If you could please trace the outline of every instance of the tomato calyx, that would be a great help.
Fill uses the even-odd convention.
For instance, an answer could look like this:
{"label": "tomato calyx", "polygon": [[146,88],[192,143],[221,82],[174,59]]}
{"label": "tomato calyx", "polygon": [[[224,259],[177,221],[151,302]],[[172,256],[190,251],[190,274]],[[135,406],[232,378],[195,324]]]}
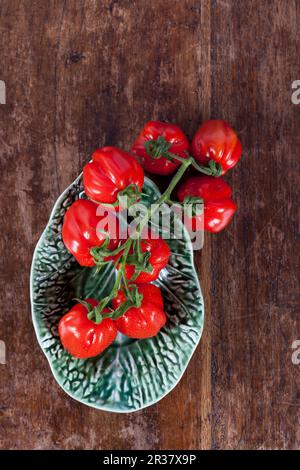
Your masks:
{"label": "tomato calyx", "polygon": [[117,205],[120,204],[123,208],[127,208],[139,201],[141,197],[141,192],[136,184],[130,184],[124,189],[118,192],[118,201]]}
{"label": "tomato calyx", "polygon": [[113,319],[115,320],[121,317],[131,308],[140,308],[142,304],[143,298],[143,294],[139,292],[138,288],[136,284],[131,284],[127,289],[125,288],[122,289],[125,295],[126,300],[113,311],[112,318]]}
{"label": "tomato calyx", "polygon": [[163,136],[159,136],[157,139],[153,140],[146,141],[144,144],[146,152],[150,157],[154,159],[158,159],[162,157],[168,160],[173,161],[177,161],[181,163],[188,161],[196,170],[206,175],[216,177],[220,176],[223,170],[221,165],[213,160],[209,161],[207,166],[198,164],[193,157],[186,151],[187,159],[183,158],[169,151],[172,144],[166,140]]}
{"label": "tomato calyx", "polygon": [[[137,279],[142,275],[153,275],[155,268],[155,264],[151,258],[153,257],[153,253],[151,249],[151,238],[142,239],[143,238],[132,239],[131,246],[131,251],[127,254],[123,268],[124,268],[124,273],[123,278],[130,280],[130,284],[136,281],[138,283]],[[119,269],[122,269],[120,261],[116,260]],[[148,246],[148,249],[145,247]]]}
{"label": "tomato calyx", "polygon": [[203,198],[189,195],[185,197],[182,204],[187,207],[187,215],[190,217],[199,215],[203,213],[204,209],[204,202]]}
{"label": "tomato calyx", "polygon": [[83,305],[87,310],[87,318],[94,321],[94,323],[99,324],[103,321],[104,318],[111,318],[111,313],[109,312],[105,312],[105,313],[100,309],[98,305],[94,307],[88,302],[87,301],[76,298],[72,299],[75,300],[79,303]]}
{"label": "tomato calyx", "polygon": [[108,243],[103,242],[105,243],[101,247],[97,246],[93,247],[90,249],[90,253],[93,258],[94,262],[97,268],[95,272],[99,272],[102,268],[104,266],[111,262],[113,257],[117,255],[124,249],[126,241],[124,244],[120,244],[113,250],[107,249]]}
{"label": "tomato calyx", "polygon": [[[141,252],[140,250],[133,254],[128,255],[126,262],[127,265],[130,265],[135,267],[134,273],[131,278],[130,277],[131,282],[135,281],[141,273],[151,273],[153,269],[153,267],[149,261],[151,256],[151,252]],[[138,239],[136,243],[140,245],[139,240]]]}
{"label": "tomato calyx", "polygon": [[94,247],[90,249],[90,253],[93,258],[94,262],[96,266],[96,272],[99,273],[103,266],[104,266],[110,262],[104,259],[109,256],[110,256],[111,251],[104,249],[106,248],[98,247]]}
{"label": "tomato calyx", "polygon": [[[172,161],[172,159],[169,154],[168,150],[172,145],[172,143],[167,141],[163,136],[159,136],[156,140],[154,139],[146,141],[144,145],[147,153],[148,153],[148,155],[155,159],[159,159],[159,158],[163,157],[171,161]],[[180,159],[181,161],[181,157],[179,157]]]}
{"label": "tomato calyx", "polygon": [[126,300],[114,310],[106,307],[108,301],[108,297],[103,298],[98,304],[94,307],[87,301],[76,298],[72,299],[81,304],[86,308],[87,312],[87,318],[92,321],[96,324],[100,324],[103,320],[109,318],[115,320],[121,317],[131,308],[138,308],[141,306],[143,299],[143,294],[139,292],[138,288],[136,284],[131,284],[130,287],[122,288],[123,291],[126,296]]}
{"label": "tomato calyx", "polygon": [[[199,165],[194,161],[194,165],[193,163],[194,168],[199,169],[197,170],[209,176],[219,177],[222,173],[222,168],[221,164],[218,163],[213,160],[211,160],[209,161],[207,166],[206,167],[201,165]],[[205,168],[205,172],[204,170]]]}
{"label": "tomato calyx", "polygon": [[[128,208],[132,205],[139,201],[141,197],[141,191],[140,191],[138,186],[134,183],[133,183],[129,185],[124,189],[119,191],[117,195],[117,198],[115,202],[105,203],[101,202],[101,205],[105,207],[110,207],[117,208],[121,206],[123,209]],[[94,200],[92,201],[98,204],[98,202]]]}
{"label": "tomato calyx", "polygon": [[97,246],[90,248],[89,252],[93,259],[96,266],[96,272],[99,272],[104,265],[108,264],[109,261],[106,260],[107,257],[110,256],[112,251],[108,249],[108,247],[110,240],[108,233],[104,231],[101,231],[105,236],[106,237],[104,242],[101,246]]}

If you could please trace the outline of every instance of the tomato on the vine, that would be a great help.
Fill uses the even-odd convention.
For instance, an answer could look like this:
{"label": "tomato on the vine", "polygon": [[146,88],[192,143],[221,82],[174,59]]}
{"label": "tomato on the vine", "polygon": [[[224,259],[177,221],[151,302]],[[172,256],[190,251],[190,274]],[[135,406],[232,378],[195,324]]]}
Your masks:
{"label": "tomato on the vine", "polygon": [[[161,271],[167,264],[171,253],[168,245],[164,239],[160,238],[148,238],[140,240],[141,254],[141,258],[145,258],[140,263],[144,263],[145,271],[141,271],[136,277],[136,273],[141,269],[136,263],[137,256],[134,252],[134,259],[132,265],[128,261],[125,265],[125,273],[128,280],[133,279],[135,283],[144,283],[153,281],[157,279]],[[131,248],[130,255],[133,254],[133,248]],[[127,257],[130,261],[130,256]]]}
{"label": "tomato on the vine", "polygon": [[187,158],[190,145],[188,140],[184,133],[177,125],[156,121],[150,121],[144,127],[132,146],[131,151],[138,156],[143,166],[148,172],[157,174],[166,175],[173,173],[181,163],[175,160],[170,160],[162,156],[158,157],[159,156],[154,157],[149,155],[145,147],[146,142],[157,141],[158,138],[163,137],[168,145],[168,151],[182,158]]}
{"label": "tomato on the vine", "polygon": [[[97,215],[98,205],[89,200],[79,199],[70,206],[65,215],[62,230],[62,235],[63,241],[67,249],[76,259],[81,266],[95,266],[94,259],[90,251],[92,247],[101,247],[108,237],[110,240],[107,248],[110,250],[114,249],[118,243],[117,237],[118,227],[118,220],[111,214],[107,217]],[[110,220],[111,224],[113,216],[115,221],[114,226],[115,229],[114,238],[110,238],[109,229],[108,225]],[[103,225],[103,230],[98,230],[98,224]]]}
{"label": "tomato on the vine", "polygon": [[194,231],[199,227],[203,226],[204,230],[211,232],[218,232],[224,229],[229,223],[237,208],[236,204],[232,199],[232,190],[226,181],[222,178],[216,178],[208,176],[195,176],[197,177],[192,177],[185,181],[179,189],[178,194],[179,201],[188,203],[191,197],[199,198],[199,202],[203,199],[204,207],[204,212],[186,219],[188,227]]}
{"label": "tomato on the vine", "polygon": [[228,123],[222,120],[208,120],[199,127],[194,136],[192,142],[192,153],[195,159],[201,163],[206,164],[211,160],[213,160],[221,165],[223,172],[223,174],[236,165],[236,163],[240,160],[242,152],[242,146],[235,131],[230,127]]}
{"label": "tomato on the vine", "polygon": [[[115,339],[117,334],[117,328],[115,322],[109,318],[104,318],[98,325],[87,317],[88,313],[87,307],[79,303],[72,307],[70,311],[61,318],[58,327],[59,334],[63,347],[74,357],[82,359],[93,357],[98,355],[104,351]],[[86,299],[85,301],[93,307],[97,306],[98,302],[93,299]],[[107,313],[110,312],[106,307],[102,312]]]}
{"label": "tomato on the vine", "polygon": [[106,146],[95,151],[92,156],[92,161],[85,165],[83,169],[83,179],[85,192],[90,199],[100,204],[112,204],[117,208],[119,205],[119,196],[127,196],[129,204],[136,202],[139,199],[144,181],[144,174],[143,169],[134,156],[118,148]]}
{"label": "tomato on the vine", "polygon": [[[138,284],[138,292],[143,295],[140,307],[132,307],[128,309],[124,315],[116,320],[115,321],[118,331],[131,338],[136,338],[140,339],[155,336],[166,323],[166,315],[163,309],[163,301],[160,289],[152,284]],[[126,296],[122,290],[120,290],[112,302],[114,310],[117,308],[126,301]]]}

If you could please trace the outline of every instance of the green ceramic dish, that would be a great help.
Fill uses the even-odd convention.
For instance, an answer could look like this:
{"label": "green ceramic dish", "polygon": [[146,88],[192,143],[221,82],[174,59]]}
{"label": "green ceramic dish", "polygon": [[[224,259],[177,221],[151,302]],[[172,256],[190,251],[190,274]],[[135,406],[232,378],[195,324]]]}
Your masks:
{"label": "green ceramic dish", "polygon": [[[193,252],[188,234],[184,231],[184,238],[180,240],[167,240],[172,252],[169,264],[161,273],[156,283],[162,290],[168,319],[167,324],[155,338],[141,340],[133,340],[120,335],[114,343],[101,355],[95,358],[84,360],[75,359],[62,348],[57,331],[57,327],[60,317],[69,310],[74,298],[92,297],[100,299],[109,292],[113,284],[115,275],[113,266],[108,265],[104,271],[96,276],[93,268],[81,268],[64,246],[61,236],[61,231],[64,214],[73,201],[84,196],[80,175],[64,192],[56,202],[47,226],[40,239],[34,252],[31,272],[31,291],[32,317],[35,330],[39,343],[49,362],[53,374],[58,383],[68,395],[84,404],[102,410],[114,412],[133,412],[156,403],[174,388],[182,376],[201,337],[204,319],[203,299],[193,263]],[[158,188],[146,177],[143,192],[143,202],[148,205],[155,201],[160,195]],[[175,227],[180,228],[181,222],[175,219]]]}

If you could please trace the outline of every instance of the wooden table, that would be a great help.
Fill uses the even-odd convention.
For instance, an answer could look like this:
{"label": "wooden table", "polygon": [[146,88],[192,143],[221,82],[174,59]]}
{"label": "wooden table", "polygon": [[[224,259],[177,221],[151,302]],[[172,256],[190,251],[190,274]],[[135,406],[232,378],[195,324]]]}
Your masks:
{"label": "wooden table", "polygon": [[[299,366],[292,362],[292,343],[299,339],[299,248],[296,244],[299,215],[300,105],[291,103],[292,82],[300,78],[299,34],[300,6],[298,0],[134,0],[65,0],[0,0],[1,78],[6,84],[6,105],[0,105],[1,245],[1,309],[0,338],[7,346],[7,365],[0,365],[0,439],[2,448],[57,449],[291,449],[300,447],[300,412]],[[201,121],[210,117],[226,119],[239,131],[244,148],[243,160],[227,177],[240,208],[228,230],[216,236],[206,236],[204,249],[195,256],[206,305],[205,330],[200,344],[183,378],[174,391],[156,405],[134,414],[123,415],[111,414],[90,409],[72,400],[57,385],[36,340],[31,321],[29,297],[29,273],[33,250],[57,197],[79,173],[94,149],[105,144],[128,147],[143,124],[151,118],[176,122],[191,136]]]}

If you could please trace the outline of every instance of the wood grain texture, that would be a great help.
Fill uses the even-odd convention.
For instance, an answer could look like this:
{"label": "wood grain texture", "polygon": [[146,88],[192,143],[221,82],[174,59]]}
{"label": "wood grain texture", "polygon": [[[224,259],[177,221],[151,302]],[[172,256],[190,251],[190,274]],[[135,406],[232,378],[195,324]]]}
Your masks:
{"label": "wood grain texture", "polygon": [[[7,105],[0,105],[0,177],[1,263],[0,282],[2,297],[0,337],[7,344],[7,365],[0,365],[0,447],[14,449],[196,449],[300,448],[300,412],[299,367],[291,362],[292,342],[299,339],[299,208],[299,106],[291,104],[291,83],[300,77],[299,34],[300,10],[298,0],[155,0],[148,2],[141,0],[50,0],[0,0],[0,77],[7,85]],[[84,407],[67,396],[57,385],[37,344],[31,321],[29,299],[29,271],[33,250],[58,195],[77,176],[93,149],[108,143],[128,147],[144,122],[152,118],[178,122],[191,137],[199,122],[209,117],[226,119],[240,131],[244,149],[243,161],[227,177],[233,188],[240,209],[229,229],[217,236],[207,236],[204,249],[195,257],[206,304],[206,323],[202,340],[182,380],[173,392],[155,406],[130,415],[109,414]]]}

